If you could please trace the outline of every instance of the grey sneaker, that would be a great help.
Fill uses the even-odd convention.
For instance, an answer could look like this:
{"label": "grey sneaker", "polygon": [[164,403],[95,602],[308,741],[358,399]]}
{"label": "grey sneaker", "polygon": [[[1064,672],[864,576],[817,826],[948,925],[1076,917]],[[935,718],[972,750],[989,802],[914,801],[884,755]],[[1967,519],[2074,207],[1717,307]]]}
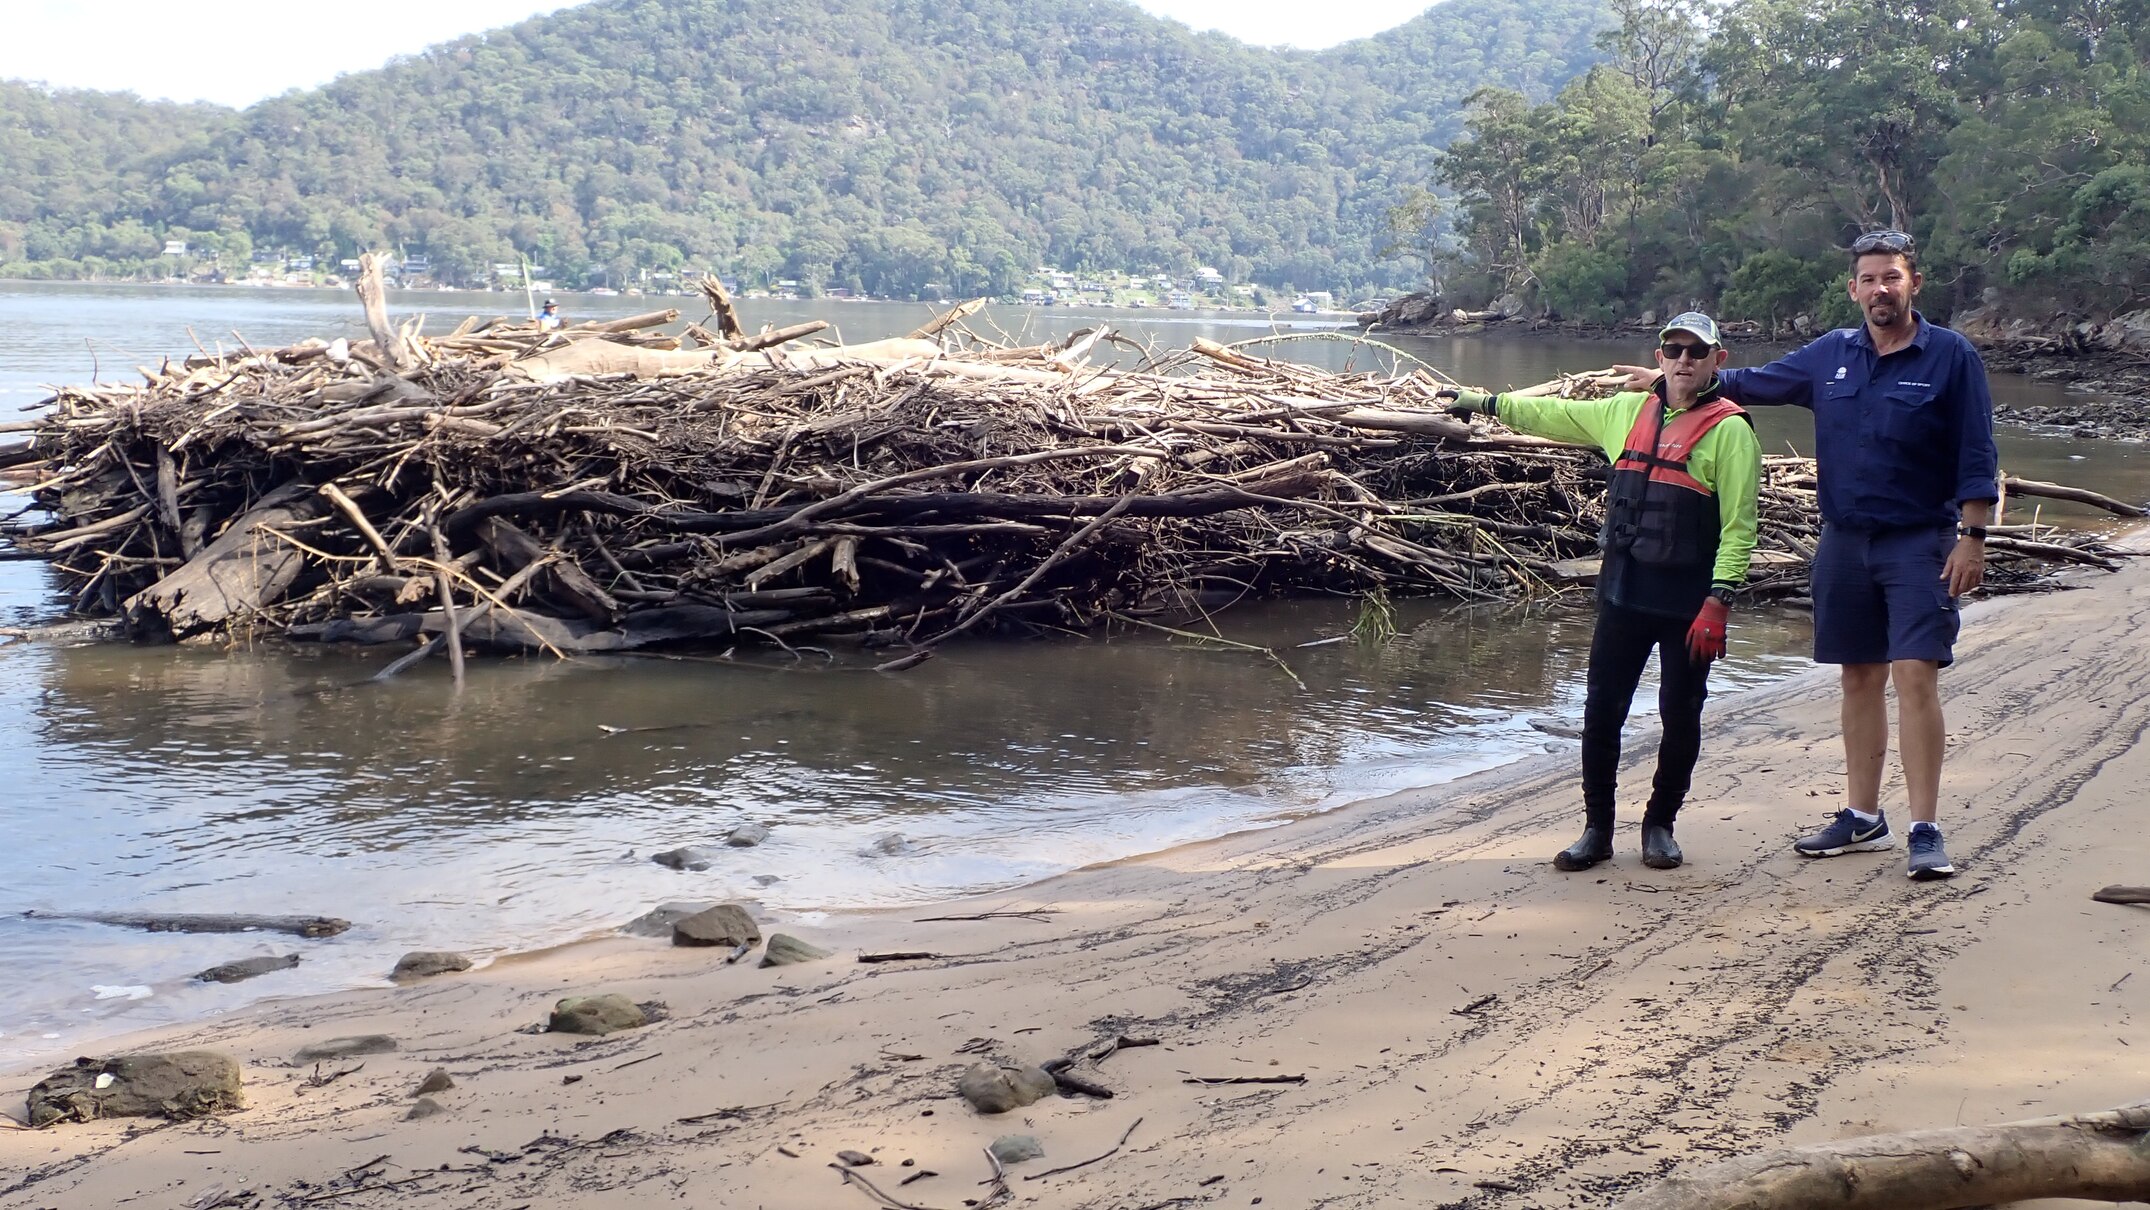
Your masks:
{"label": "grey sneaker", "polygon": [[1878,851],[1893,847],[1894,839],[1886,820],[1885,812],[1877,812],[1877,819],[1870,824],[1862,820],[1849,809],[1838,810],[1831,824],[1820,832],[1796,841],[1794,847],[1803,856],[1824,857],[1856,852]]}
{"label": "grey sneaker", "polygon": [[1919,822],[1912,825],[1908,842],[1909,857],[1908,875],[1911,879],[1920,881],[1944,879],[1952,876],[1955,871],[1944,849],[1941,831],[1935,824]]}

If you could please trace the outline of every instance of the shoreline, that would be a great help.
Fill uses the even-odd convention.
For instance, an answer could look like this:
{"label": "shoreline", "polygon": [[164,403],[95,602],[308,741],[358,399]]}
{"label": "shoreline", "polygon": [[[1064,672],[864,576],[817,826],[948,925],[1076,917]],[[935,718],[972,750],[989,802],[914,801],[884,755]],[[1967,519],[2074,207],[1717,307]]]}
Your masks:
{"label": "shoreline", "polygon": [[[2061,406],[1996,407],[1996,423],[2080,438],[2150,442],[2150,364],[2142,356],[2092,347],[2072,347],[2058,338],[1973,339],[1988,370],[2055,382],[2070,391],[2109,396]],[[1377,322],[1357,329],[1373,340],[1389,336],[1454,338],[1499,335],[1529,337],[1542,335],[1611,342],[1649,340],[1651,328],[1631,321],[1606,324],[1516,319],[1460,323],[1436,322],[1387,326]],[[1733,339],[1774,347],[1795,348],[1812,338],[1775,339],[1750,336]]]}
{"label": "shoreline", "polygon": [[[826,1206],[858,1197],[821,1166],[840,1148],[880,1153],[872,1176],[893,1191],[907,1157],[942,1176],[903,1190],[917,1204],[949,1205],[990,1174],[977,1146],[1000,1133],[1036,1134],[1048,1159],[1010,1170],[1017,1196],[1054,1205],[1266,1204],[1518,1206],[1564,1195],[1598,1206],[1672,1168],[1780,1142],[2104,1107],[2131,1099],[2150,1076],[2150,1050],[2112,1044],[2150,1004],[2126,938],[2135,913],[2087,902],[2099,884],[2142,880],[2150,841],[2129,825],[2150,760],[2135,741],[2150,728],[2150,651],[2112,638],[2150,625],[2150,568],[2136,563],[2070,591],[1982,604],[1970,613],[1960,663],[1945,676],[1955,752],[1944,779],[1944,821],[1963,874],[1943,885],[1909,884],[1894,853],[1801,863],[1784,841],[1812,824],[1840,781],[1830,677],[1815,669],[1713,706],[1678,872],[1642,871],[1633,856],[1635,806],[1622,808],[1621,858],[1587,876],[1556,875],[1545,861],[1571,834],[1577,809],[1570,752],[1060,876],[1017,893],[829,918],[795,930],[837,957],[773,971],[723,966],[720,953],[615,937],[521,956],[414,987],[266,1003],[215,1021],[133,1035],[126,1043],[227,1048],[246,1066],[248,1109],[225,1118],[141,1132],[125,1121],[0,1134],[0,1158],[27,1177],[0,1187],[0,1206],[113,1204],[149,1189],[324,1192],[351,1167],[387,1152],[396,1187],[341,1195],[343,1205],[612,1206],[631,1187],[698,1205]],[[1053,1099],[991,1119],[951,1097],[955,1075],[981,1054],[1033,1062],[1121,1034],[1158,1036],[1163,1044],[1097,1065],[1115,1100]],[[595,1041],[519,1033],[561,996],[614,990],[668,1003],[669,1020]],[[374,1031],[398,1036],[403,1049],[313,1089],[287,1056],[309,1039]],[[458,1080],[441,1116],[404,1123],[410,1086],[436,1065]],[[1299,1085],[1189,1088],[1186,1077],[1306,1075]],[[1050,906],[1037,918],[924,923],[914,917]],[[858,965],[854,953],[892,948],[945,954],[926,962]],[[1113,1157],[1034,1184],[1019,1178],[1102,1154],[1132,1129]],[[1625,767],[1630,800],[1649,744],[1636,734]],[[43,1069],[8,1074],[9,1112]]]}

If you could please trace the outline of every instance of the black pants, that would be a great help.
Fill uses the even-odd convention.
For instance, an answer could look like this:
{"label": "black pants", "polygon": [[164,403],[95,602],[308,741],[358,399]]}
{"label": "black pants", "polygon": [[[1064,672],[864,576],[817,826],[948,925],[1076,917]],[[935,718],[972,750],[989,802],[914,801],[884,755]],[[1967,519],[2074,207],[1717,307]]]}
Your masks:
{"label": "black pants", "polygon": [[1590,653],[1582,744],[1583,788],[1587,825],[1609,829],[1613,826],[1622,730],[1643,670],[1654,647],[1658,651],[1661,669],[1660,708],[1662,735],[1652,793],[1643,822],[1671,827],[1689,789],[1700,746],[1700,719],[1707,693],[1708,664],[1691,661],[1684,643],[1691,621],[1640,612],[1601,602]]}

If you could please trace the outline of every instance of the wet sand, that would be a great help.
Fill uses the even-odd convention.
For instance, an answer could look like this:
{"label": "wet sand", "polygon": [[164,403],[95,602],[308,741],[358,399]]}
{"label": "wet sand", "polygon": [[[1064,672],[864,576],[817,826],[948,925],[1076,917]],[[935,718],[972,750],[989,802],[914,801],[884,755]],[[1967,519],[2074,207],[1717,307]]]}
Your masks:
{"label": "wet sand", "polygon": [[[620,938],[532,955],[416,987],[273,1003],[216,1021],[129,1038],[122,1049],[217,1047],[246,1065],[246,1111],[178,1126],[112,1122],[0,1133],[0,1206],[201,1206],[212,1189],[345,1207],[864,1207],[881,1203],[828,1167],[845,1148],[877,1157],[862,1173],[905,1205],[948,1208],[988,1196],[985,1144],[1004,1133],[1034,1134],[1047,1156],[1009,1169],[1014,1206],[1601,1206],[1667,1172],[1773,1144],[2105,1108],[2150,1092],[2150,912],[2091,902],[2100,885],[2149,883],[2150,562],[2069,591],[1973,607],[1957,666],[1943,674],[1952,743],[1942,796],[1956,879],[1914,885],[1896,851],[1804,862],[1787,846],[1838,804],[1842,766],[1830,673],[1713,702],[1694,796],[1679,830],[1690,864],[1670,873],[1641,868],[1634,835],[1653,737],[1631,737],[1619,857],[1587,875],[1561,875],[1547,863],[1580,822],[1572,753],[1046,882],[1012,897],[774,927],[839,951],[829,962],[769,970],[722,964],[723,952]],[[1117,1097],[1052,1099],[989,1119],[952,1095],[956,1076],[980,1055],[1040,1062],[1124,1033],[1163,1043],[1112,1055],[1091,1074]],[[599,1040],[525,1033],[559,997],[601,991],[665,1003],[669,1020]],[[402,1048],[320,1088],[288,1056],[313,1040],[375,1031],[397,1036]],[[454,1074],[442,1116],[404,1122],[411,1089],[435,1066]],[[1048,908],[1040,918],[920,923],[917,916]],[[859,965],[858,952],[932,950],[928,961]],[[1192,1078],[1305,1076],[1303,1084],[1191,1084]],[[374,1187],[325,1200],[376,1156]],[[40,1071],[0,1079],[9,1113]],[[1107,1153],[1073,1172],[1025,1179]]]}

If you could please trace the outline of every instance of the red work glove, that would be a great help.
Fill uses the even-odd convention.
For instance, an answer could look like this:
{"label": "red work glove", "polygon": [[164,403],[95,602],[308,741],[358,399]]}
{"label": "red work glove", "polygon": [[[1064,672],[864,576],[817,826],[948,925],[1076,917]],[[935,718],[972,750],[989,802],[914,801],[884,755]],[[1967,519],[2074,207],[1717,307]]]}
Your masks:
{"label": "red work glove", "polygon": [[1704,664],[1723,658],[1726,653],[1729,607],[1725,602],[1713,596],[1706,599],[1687,633],[1686,642],[1689,655],[1694,662]]}

